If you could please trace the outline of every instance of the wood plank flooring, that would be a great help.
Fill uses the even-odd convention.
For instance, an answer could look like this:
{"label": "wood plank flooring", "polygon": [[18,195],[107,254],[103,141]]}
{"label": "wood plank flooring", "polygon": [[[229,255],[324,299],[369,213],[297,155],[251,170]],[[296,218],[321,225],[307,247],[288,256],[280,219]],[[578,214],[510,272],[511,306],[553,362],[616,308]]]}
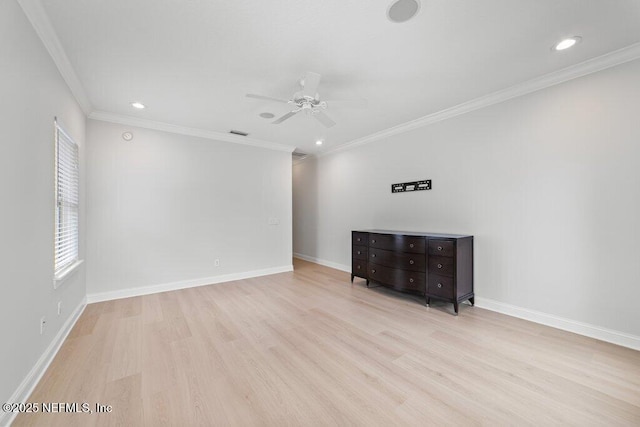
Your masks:
{"label": "wood plank flooring", "polygon": [[396,293],[383,288],[367,289],[363,280],[349,281],[349,274],[295,259],[295,272],[88,305],[29,401],[34,402],[83,402],[113,406],[112,413],[42,413],[18,416],[13,425],[80,426],[196,426],[274,426],[515,425],[640,426],[640,352],[620,347],[463,304],[458,317],[451,315],[452,305],[442,304],[426,308],[423,299]]}

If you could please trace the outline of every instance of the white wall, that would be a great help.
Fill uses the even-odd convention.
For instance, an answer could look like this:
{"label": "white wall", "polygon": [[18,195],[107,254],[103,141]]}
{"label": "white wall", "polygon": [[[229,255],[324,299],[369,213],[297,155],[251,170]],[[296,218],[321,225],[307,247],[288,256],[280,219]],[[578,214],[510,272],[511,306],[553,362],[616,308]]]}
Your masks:
{"label": "white wall", "polygon": [[[3,133],[0,145],[0,176],[3,182],[0,221],[4,225],[0,245],[0,289],[2,293],[0,302],[0,402],[10,402],[13,397],[25,397],[13,394],[20,390],[24,392],[33,384],[28,381],[29,374],[75,310],[80,307],[86,294],[84,267],[77,270],[57,289],[53,290],[54,177],[54,117],[57,116],[80,147],[81,191],[84,191],[84,160],[85,118],[44,47],[16,1],[1,1],[0,6],[0,118]],[[84,197],[81,195],[81,256],[84,256]],[[42,336],[39,330],[41,316],[46,316],[46,328]],[[62,300],[62,315],[57,315],[57,302]],[[0,425],[4,424],[2,417],[7,414],[0,413]]]}
{"label": "white wall", "polygon": [[[294,167],[294,253],[350,268],[350,229],[376,228],[474,234],[475,238],[475,292],[482,298],[640,337],[640,207],[640,60],[635,61],[455,118],[360,147],[301,162]],[[432,178],[434,190],[391,195],[390,184]],[[305,191],[317,187],[318,191]]]}
{"label": "white wall", "polygon": [[[89,300],[143,293],[153,287],[189,282],[206,284],[222,276],[291,268],[292,247],[291,210],[291,156],[289,152],[277,151],[90,120],[87,125],[88,199],[88,287]],[[124,131],[132,131],[135,137],[128,143],[120,137]],[[279,225],[269,224],[269,218],[278,218]],[[214,265],[215,259],[220,259],[220,267]]]}

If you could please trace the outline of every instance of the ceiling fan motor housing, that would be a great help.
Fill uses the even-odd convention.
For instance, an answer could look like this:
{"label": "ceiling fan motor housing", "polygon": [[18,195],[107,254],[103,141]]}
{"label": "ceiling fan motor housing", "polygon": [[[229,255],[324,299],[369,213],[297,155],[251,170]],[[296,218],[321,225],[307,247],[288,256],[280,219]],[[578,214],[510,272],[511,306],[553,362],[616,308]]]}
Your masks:
{"label": "ceiling fan motor housing", "polygon": [[307,96],[303,96],[301,97],[295,97],[292,101],[297,107],[301,109],[306,111],[310,110],[327,109],[327,103],[323,101],[319,101],[318,97],[314,98]]}

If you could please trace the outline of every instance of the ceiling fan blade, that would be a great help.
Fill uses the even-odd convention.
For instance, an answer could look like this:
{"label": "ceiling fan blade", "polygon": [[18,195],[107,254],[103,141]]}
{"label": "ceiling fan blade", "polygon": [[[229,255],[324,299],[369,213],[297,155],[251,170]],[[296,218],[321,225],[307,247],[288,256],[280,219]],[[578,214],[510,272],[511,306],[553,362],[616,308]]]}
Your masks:
{"label": "ceiling fan blade", "polygon": [[363,109],[368,107],[368,102],[364,99],[336,99],[330,100],[325,101],[327,105],[343,107],[350,108]]}
{"label": "ceiling fan blade", "polygon": [[312,72],[307,72],[304,78],[303,93],[304,96],[308,96],[314,98],[316,97],[317,91],[321,76],[320,74]]}
{"label": "ceiling fan blade", "polygon": [[326,127],[328,128],[334,126],[336,123],[327,115],[322,111],[318,111],[313,113],[313,116],[319,121]]}
{"label": "ceiling fan blade", "polygon": [[284,103],[288,103],[289,101],[284,99],[267,96],[260,95],[254,94],[246,94],[246,97],[264,100],[266,100]]}
{"label": "ceiling fan blade", "polygon": [[276,120],[271,123],[273,124],[279,124],[295,115],[299,110],[294,110],[284,115]]}

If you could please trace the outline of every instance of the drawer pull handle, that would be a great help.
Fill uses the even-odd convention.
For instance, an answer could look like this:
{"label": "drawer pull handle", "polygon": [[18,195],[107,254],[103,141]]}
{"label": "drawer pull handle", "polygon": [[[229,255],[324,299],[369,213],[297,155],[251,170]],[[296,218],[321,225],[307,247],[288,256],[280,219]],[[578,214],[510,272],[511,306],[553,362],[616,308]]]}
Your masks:
{"label": "drawer pull handle", "polygon": [[362,253],[359,251],[357,251],[357,254],[359,255]]}
{"label": "drawer pull handle", "polygon": [[372,239],[372,243],[375,243],[376,242],[375,238],[373,241]]}
{"label": "drawer pull handle", "polygon": [[412,278],[410,278],[409,282],[412,283],[414,282],[414,279]]}
{"label": "drawer pull handle", "polygon": [[437,286],[438,288],[442,288],[442,284],[440,283],[438,283]]}
{"label": "drawer pull handle", "polygon": [[357,265],[357,269],[360,269],[362,267],[359,265]]}
{"label": "drawer pull handle", "polygon": [[413,262],[415,261],[411,260],[408,262],[412,265],[415,263]]}
{"label": "drawer pull handle", "polygon": [[438,246],[437,249],[438,251],[442,251],[443,249],[443,247],[442,246]]}
{"label": "drawer pull handle", "polygon": [[411,248],[415,247],[414,246],[414,244],[412,243],[408,246]]}
{"label": "drawer pull handle", "polygon": [[372,258],[375,258],[376,256],[376,254],[372,254]]}
{"label": "drawer pull handle", "polygon": [[443,267],[442,264],[438,264],[437,267],[440,269]]}
{"label": "drawer pull handle", "polygon": [[377,271],[374,269],[373,268],[372,273],[375,273]]}
{"label": "drawer pull handle", "polygon": [[359,238],[357,238],[357,241],[359,242],[362,240]]}

